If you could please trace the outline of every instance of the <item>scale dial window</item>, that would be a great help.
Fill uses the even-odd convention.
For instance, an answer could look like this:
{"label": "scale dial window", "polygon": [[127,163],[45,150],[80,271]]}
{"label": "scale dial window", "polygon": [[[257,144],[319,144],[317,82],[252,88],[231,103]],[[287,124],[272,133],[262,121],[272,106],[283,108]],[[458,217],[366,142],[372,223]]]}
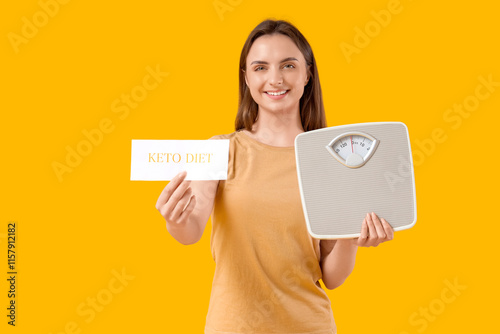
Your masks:
{"label": "scale dial window", "polygon": [[333,155],[333,157],[346,166],[352,168],[358,168],[362,166],[372,157],[379,143],[375,138],[368,134],[359,132],[352,132],[348,133],[343,133],[332,140],[325,148]]}

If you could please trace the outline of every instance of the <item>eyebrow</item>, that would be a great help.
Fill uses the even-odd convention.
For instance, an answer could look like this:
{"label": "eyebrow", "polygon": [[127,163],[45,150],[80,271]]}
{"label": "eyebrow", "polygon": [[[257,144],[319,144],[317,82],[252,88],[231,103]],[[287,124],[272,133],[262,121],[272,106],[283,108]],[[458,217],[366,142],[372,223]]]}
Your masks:
{"label": "eyebrow", "polygon": [[[280,63],[282,63],[288,61],[297,61],[298,63],[298,59],[297,59],[293,57],[287,57],[280,61]],[[250,65],[257,64],[269,64],[268,62],[259,60],[255,60],[257,61],[253,61]]]}

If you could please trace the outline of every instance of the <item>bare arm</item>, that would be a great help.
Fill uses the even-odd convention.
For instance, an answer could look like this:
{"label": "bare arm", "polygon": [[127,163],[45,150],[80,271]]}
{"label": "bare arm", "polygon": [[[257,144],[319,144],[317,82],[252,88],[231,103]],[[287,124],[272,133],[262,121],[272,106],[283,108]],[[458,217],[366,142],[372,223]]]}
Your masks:
{"label": "bare arm", "polygon": [[334,289],[341,285],[351,273],[354,267],[357,250],[358,246],[353,243],[351,239],[341,239],[337,240],[320,240],[321,257],[322,278],[326,288],[330,289]]}
{"label": "bare arm", "polygon": [[156,208],[165,219],[167,229],[174,238],[181,243],[186,245],[193,244],[200,240],[213,208],[214,201],[219,181],[185,181],[186,173],[181,171],[172,181],[171,180],[163,190],[158,199],[156,204]]}
{"label": "bare arm", "polygon": [[320,241],[321,256],[320,263],[322,269],[323,281],[327,289],[334,289],[343,284],[354,268],[356,255],[358,247],[364,247],[377,246],[381,243],[393,239],[393,229],[384,218],[380,219],[374,212],[366,216],[362,224],[362,229],[359,238],[353,239],[325,240]]}

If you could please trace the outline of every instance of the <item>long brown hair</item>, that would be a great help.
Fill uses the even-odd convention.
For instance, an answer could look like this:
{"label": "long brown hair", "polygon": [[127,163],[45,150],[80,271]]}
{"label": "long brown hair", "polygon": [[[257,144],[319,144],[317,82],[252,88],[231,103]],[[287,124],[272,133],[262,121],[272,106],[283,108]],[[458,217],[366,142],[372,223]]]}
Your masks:
{"label": "long brown hair", "polygon": [[250,91],[245,81],[246,59],[251,47],[256,39],[264,35],[277,34],[281,34],[289,37],[295,44],[304,56],[308,69],[309,80],[307,84],[304,88],[304,92],[299,104],[301,121],[304,131],[308,131],[326,127],[326,119],[323,102],[321,88],[316,63],[311,47],[305,38],[297,28],[287,21],[279,20],[271,20],[269,19],[262,22],[254,28],[248,37],[243,47],[240,58],[239,71],[239,106],[235,124],[236,131],[243,129],[250,131],[258,116],[258,106],[251,96]]}

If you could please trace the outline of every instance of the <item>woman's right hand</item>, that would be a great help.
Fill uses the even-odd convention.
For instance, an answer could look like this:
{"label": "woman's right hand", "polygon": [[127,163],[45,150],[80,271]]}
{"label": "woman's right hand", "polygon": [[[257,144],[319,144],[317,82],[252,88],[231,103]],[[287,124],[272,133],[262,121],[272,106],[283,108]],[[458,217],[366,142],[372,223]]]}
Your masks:
{"label": "woman's right hand", "polygon": [[156,204],[156,208],[165,219],[167,224],[183,225],[187,222],[190,215],[193,211],[196,205],[196,198],[191,187],[190,188],[191,180],[185,180],[187,173],[184,171],[177,174],[165,187],[159,197]]}

